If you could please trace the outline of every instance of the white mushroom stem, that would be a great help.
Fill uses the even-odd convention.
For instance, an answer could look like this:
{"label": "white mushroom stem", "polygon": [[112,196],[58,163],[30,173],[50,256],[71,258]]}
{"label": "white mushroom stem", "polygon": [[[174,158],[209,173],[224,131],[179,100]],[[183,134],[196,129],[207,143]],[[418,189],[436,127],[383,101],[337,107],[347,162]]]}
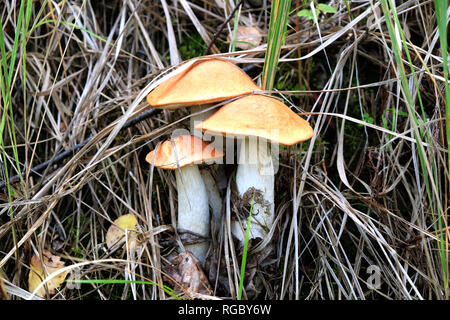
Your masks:
{"label": "white mushroom stem", "polygon": [[220,221],[221,212],[222,208],[222,199],[216,184],[215,180],[208,169],[201,169],[200,172],[204,182],[208,196],[208,201],[212,211],[212,219],[216,227],[218,228]]}
{"label": "white mushroom stem", "polygon": [[[201,175],[197,165],[192,165],[175,170],[176,180],[178,191],[178,218],[177,229],[188,231],[203,237],[208,238],[210,234],[210,216],[208,202],[208,195]],[[184,245],[185,250],[192,252],[201,263],[204,263],[207,253],[209,245],[209,241],[203,241],[198,243],[189,245]]]}
{"label": "white mushroom stem", "polygon": [[[259,238],[263,238],[267,236],[268,230],[272,227],[274,219],[274,168],[271,153],[267,141],[260,138],[252,137],[246,137],[241,143],[238,166],[236,177],[237,190],[241,198],[245,196],[250,202],[253,196],[254,203],[252,213],[249,239]],[[245,237],[245,231],[247,227],[247,220],[240,222],[235,221],[232,226],[232,232],[243,244]],[[251,191],[256,189],[256,193]]]}
{"label": "white mushroom stem", "polygon": [[[220,217],[222,205],[222,199],[221,197],[215,181],[208,169],[200,170],[208,195],[209,204],[212,210],[214,224],[218,228],[220,221]],[[204,136],[201,130],[197,130],[193,127],[199,123],[210,117],[212,115],[218,110],[213,109],[203,112],[200,111],[211,107],[212,103],[207,105],[197,105],[191,107],[191,115],[190,122],[191,134],[200,138],[204,140]],[[219,142],[219,138],[217,135],[212,143],[212,144],[222,150],[223,144],[223,140]],[[193,114],[200,112],[200,113],[195,115]]]}

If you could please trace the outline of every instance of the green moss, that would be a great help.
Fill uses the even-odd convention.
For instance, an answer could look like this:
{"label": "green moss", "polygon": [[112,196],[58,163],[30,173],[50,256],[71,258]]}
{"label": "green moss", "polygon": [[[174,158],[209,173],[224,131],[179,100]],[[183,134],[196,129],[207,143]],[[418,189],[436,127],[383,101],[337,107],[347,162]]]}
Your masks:
{"label": "green moss", "polygon": [[195,33],[191,35],[184,38],[180,46],[179,47],[179,51],[181,56],[183,60],[186,60],[201,56],[202,56],[207,47],[200,35],[197,33]]}

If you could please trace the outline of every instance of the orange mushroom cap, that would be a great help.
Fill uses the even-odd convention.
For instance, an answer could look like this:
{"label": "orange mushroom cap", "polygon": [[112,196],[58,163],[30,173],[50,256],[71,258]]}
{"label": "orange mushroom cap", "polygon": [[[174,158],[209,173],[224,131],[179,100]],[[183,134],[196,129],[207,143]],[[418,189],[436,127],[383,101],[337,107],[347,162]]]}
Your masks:
{"label": "orange mushroom cap", "polygon": [[169,78],[153,90],[147,97],[147,102],[153,107],[157,108],[174,109],[191,105],[196,105],[216,102],[229,99],[261,89],[252,80],[248,75],[230,61],[215,58],[196,61],[185,70]]}
{"label": "orange mushroom cap", "polygon": [[176,169],[195,164],[199,164],[203,162],[222,158],[224,154],[222,150],[215,148],[213,144],[208,143],[197,137],[189,135],[183,135],[173,139],[163,142],[159,147],[147,154],[145,161],[151,164],[154,157],[154,166],[164,169]]}
{"label": "orange mushroom cap", "polygon": [[292,145],[310,139],[313,135],[313,130],[309,123],[294,112],[287,106],[278,100],[267,96],[254,94],[240,98],[221,107],[217,112],[207,119],[195,126],[195,129],[236,136],[253,136],[262,137],[284,145]]}

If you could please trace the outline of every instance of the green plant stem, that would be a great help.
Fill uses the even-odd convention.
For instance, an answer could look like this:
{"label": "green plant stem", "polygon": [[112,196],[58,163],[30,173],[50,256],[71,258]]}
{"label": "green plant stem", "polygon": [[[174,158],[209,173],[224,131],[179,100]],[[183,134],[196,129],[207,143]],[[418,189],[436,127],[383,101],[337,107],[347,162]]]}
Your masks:
{"label": "green plant stem", "polygon": [[277,1],[273,1],[271,10],[268,36],[267,43],[267,50],[263,70],[263,90],[272,90],[275,80],[276,72],[280,54],[282,45],[283,45],[286,37],[287,24],[291,5],[291,0],[281,0]]}
{"label": "green plant stem", "polygon": [[254,193],[251,200],[251,204],[250,211],[247,224],[245,240],[244,244],[242,260],[241,264],[240,277],[239,289],[238,296],[238,300],[242,300],[243,285],[245,273],[247,256],[248,249],[249,235],[251,224],[251,218],[253,209],[254,199]]}
{"label": "green plant stem", "polygon": [[[448,54],[447,31],[447,16],[448,0],[435,0],[434,2],[436,13],[436,18],[438,26],[440,41],[441,51],[443,63],[444,78],[445,100],[445,114],[446,134],[447,146],[450,145],[450,89],[448,83],[449,76],[448,61]],[[444,266],[448,264],[448,228],[446,228],[445,237],[445,248],[441,248],[445,253],[445,257]],[[447,272],[444,273],[445,281],[445,288],[447,297],[448,299],[449,276],[446,268],[443,269]],[[449,172],[450,174],[450,155],[447,155],[447,163]],[[448,221],[448,216],[446,212],[445,216],[444,221]],[[441,241],[443,236],[443,232],[441,232]]]}
{"label": "green plant stem", "polygon": [[[443,210],[439,198],[439,193],[437,189],[438,182],[437,168],[433,154],[432,149],[430,149],[431,168],[426,157],[426,152],[421,144],[422,138],[426,138],[428,143],[431,145],[431,138],[428,131],[424,132],[424,130],[419,124],[419,120],[416,115],[415,106],[411,91],[410,90],[405,68],[402,57],[402,45],[408,61],[416,89],[418,101],[421,108],[422,117],[422,121],[426,121],[425,113],[416,76],[414,69],[414,65],[410,56],[408,48],[395,8],[395,4],[390,0],[382,0],[381,5],[391,40],[394,54],[399,73],[403,93],[408,106],[407,110],[414,130],[414,136],[417,142],[417,150],[419,157],[429,203],[433,221],[438,221],[438,226],[434,225],[439,240],[438,244],[445,289],[448,289],[447,272],[448,266],[446,261],[445,242],[443,236],[443,232],[438,232],[443,229],[444,219]],[[397,39],[397,33],[394,31],[396,26],[401,39]],[[436,204],[438,216],[434,218],[436,210],[433,208]],[[433,193],[436,201],[433,201]]]}

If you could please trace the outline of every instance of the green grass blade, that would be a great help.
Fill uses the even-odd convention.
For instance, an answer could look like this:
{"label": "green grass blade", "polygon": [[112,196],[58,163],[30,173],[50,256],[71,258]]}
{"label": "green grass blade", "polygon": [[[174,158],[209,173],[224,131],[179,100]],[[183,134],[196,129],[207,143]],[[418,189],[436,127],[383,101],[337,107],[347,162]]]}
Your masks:
{"label": "green grass blade", "polygon": [[[16,65],[16,61],[19,54],[20,45],[22,45],[22,66],[26,65],[26,38],[28,34],[28,27],[31,16],[32,0],[21,0],[18,13],[16,29],[11,51],[9,52],[6,51],[4,28],[3,23],[3,19],[0,20],[0,51],[1,55],[0,68],[0,76],[1,98],[2,114],[0,122],[0,147],[2,151],[2,156],[4,164],[4,169],[7,186],[8,201],[11,202],[15,191],[9,184],[9,174],[4,136],[6,130],[10,140],[11,146],[15,161],[16,170],[19,174],[20,181],[23,182],[20,166],[19,155],[17,146],[16,133],[14,122],[14,116],[11,93],[13,89],[13,77],[18,74],[18,69]],[[14,244],[17,243],[15,226],[13,224],[12,233]],[[13,218],[12,206],[9,211],[11,219]],[[26,76],[25,69],[23,69],[25,77]]]}
{"label": "green grass blade", "polygon": [[[449,76],[448,61],[447,25],[447,16],[448,0],[435,0],[434,2],[439,33],[444,75],[445,103],[446,135],[447,145],[450,145],[450,89],[448,83]],[[446,246],[441,248],[441,251],[445,252],[445,259],[443,259],[443,263],[445,280],[445,287],[448,296],[449,277],[447,268],[448,264],[448,242],[445,242]],[[450,155],[448,155],[448,169],[450,172]],[[448,221],[448,215],[446,214],[443,221]],[[448,229],[447,229],[445,238],[448,240]],[[442,237],[443,237],[443,232],[441,232],[442,245],[444,245]]]}
{"label": "green grass blade", "polygon": [[[237,33],[239,18],[239,11],[238,9],[235,13],[233,30],[232,39],[231,46],[232,44],[231,50],[232,52],[236,51],[236,41]],[[239,3],[239,1],[236,1],[235,5],[238,5]]]}
{"label": "green grass blade", "polygon": [[272,4],[270,19],[269,30],[267,42],[267,50],[263,70],[263,89],[268,90],[272,90],[275,80],[276,72],[282,45],[283,45],[285,40],[288,20],[291,4],[291,0],[280,0],[278,1],[273,1]]}
{"label": "green grass blade", "polygon": [[[417,144],[417,150],[422,171],[431,212],[433,217],[437,210],[438,216],[432,220],[437,221],[439,226],[435,226],[436,233],[443,228],[443,210],[439,200],[439,193],[437,189],[438,182],[437,167],[430,147],[430,153],[431,167],[428,162],[425,151],[421,143],[424,138],[432,146],[428,130],[425,134],[423,127],[419,126],[420,122],[415,113],[415,106],[412,95],[410,90],[402,55],[402,47],[405,52],[416,89],[418,101],[421,108],[422,117],[422,121],[427,122],[416,75],[414,69],[414,65],[410,56],[407,44],[395,8],[395,4],[390,0],[382,0],[381,5],[391,40],[395,59],[400,75],[401,87],[407,103],[409,116],[412,120],[413,124],[414,134]],[[447,275],[448,266],[446,261],[445,244],[443,237],[443,232],[436,236],[439,238],[438,245],[445,287],[447,287]],[[396,27],[400,36],[400,44],[397,38]]]}
{"label": "green grass blade", "polygon": [[250,214],[249,212],[249,214],[246,231],[243,253],[241,265],[240,275],[240,279],[238,295],[238,300],[242,300],[243,285],[245,273],[247,256],[248,249],[249,235],[251,224],[251,218],[253,209],[254,199],[254,193],[251,200]]}

